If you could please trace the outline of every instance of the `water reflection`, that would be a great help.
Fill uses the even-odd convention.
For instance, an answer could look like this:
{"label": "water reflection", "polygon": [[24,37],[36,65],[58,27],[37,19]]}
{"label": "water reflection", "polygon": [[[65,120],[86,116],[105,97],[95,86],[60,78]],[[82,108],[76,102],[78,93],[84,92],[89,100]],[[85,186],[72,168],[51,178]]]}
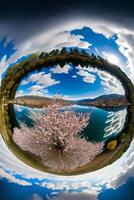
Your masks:
{"label": "water reflection", "polygon": [[112,111],[108,112],[107,119],[105,123],[107,124],[107,125],[104,130],[105,132],[104,138],[105,137],[107,137],[113,134],[118,134],[123,128],[126,121],[127,111],[127,109],[126,108],[122,108],[121,110],[114,112]]}
{"label": "water reflection", "polygon": [[[119,134],[123,128],[126,121],[127,112],[127,108],[114,109],[106,110],[94,107],[87,106],[73,105],[71,106],[67,106],[62,109],[72,110],[76,112],[89,112],[91,113],[91,117],[88,126],[87,126],[82,134],[85,137],[89,140],[98,142],[99,141],[106,140],[110,137],[111,137],[115,136]],[[14,105],[14,108],[16,116],[17,121],[22,123],[22,122],[28,125],[28,126],[32,126],[42,111],[42,109],[36,108],[32,108],[24,106],[16,105]]]}

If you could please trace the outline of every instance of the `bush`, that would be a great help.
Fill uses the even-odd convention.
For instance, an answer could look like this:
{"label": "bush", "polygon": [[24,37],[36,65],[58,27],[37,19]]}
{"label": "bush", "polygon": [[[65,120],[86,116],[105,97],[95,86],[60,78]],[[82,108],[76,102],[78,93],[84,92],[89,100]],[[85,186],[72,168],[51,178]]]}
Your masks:
{"label": "bush", "polygon": [[113,140],[109,142],[108,142],[106,146],[107,150],[114,150],[116,148],[117,144],[117,140]]}

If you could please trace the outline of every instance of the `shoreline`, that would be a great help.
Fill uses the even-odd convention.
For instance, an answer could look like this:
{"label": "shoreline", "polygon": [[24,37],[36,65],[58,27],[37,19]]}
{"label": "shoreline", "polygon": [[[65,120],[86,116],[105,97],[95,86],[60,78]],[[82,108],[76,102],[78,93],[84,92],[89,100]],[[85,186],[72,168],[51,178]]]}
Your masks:
{"label": "shoreline", "polygon": [[[131,105],[131,104],[128,103],[128,104],[117,106],[104,106],[100,105],[88,104],[90,105],[77,104],[63,105],[63,107],[68,106],[73,106],[71,105],[75,106],[74,105],[78,106],[89,107],[93,107],[102,109],[107,110],[114,109],[118,109],[125,108]],[[22,106],[32,108],[38,108],[42,109],[43,108],[47,108],[47,106],[45,105],[34,105],[19,103],[13,102],[9,102],[9,104],[13,104]]]}

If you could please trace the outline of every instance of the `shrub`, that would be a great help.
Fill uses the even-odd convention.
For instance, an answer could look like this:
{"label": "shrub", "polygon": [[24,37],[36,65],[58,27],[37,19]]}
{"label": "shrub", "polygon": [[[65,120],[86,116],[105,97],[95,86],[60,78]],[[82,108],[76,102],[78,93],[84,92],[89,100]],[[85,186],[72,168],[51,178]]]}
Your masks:
{"label": "shrub", "polygon": [[106,146],[107,149],[110,150],[114,150],[116,148],[117,144],[117,140],[113,140],[109,142],[108,142]]}

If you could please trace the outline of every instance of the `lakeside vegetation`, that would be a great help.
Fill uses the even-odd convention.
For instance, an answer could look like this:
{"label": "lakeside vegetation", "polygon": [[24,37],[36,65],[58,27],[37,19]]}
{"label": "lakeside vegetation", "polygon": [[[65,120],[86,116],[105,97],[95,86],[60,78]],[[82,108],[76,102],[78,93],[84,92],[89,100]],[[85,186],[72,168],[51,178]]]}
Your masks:
{"label": "lakeside vegetation", "polygon": [[39,70],[44,67],[47,67],[58,64],[62,67],[67,63],[72,63],[77,66],[78,65],[89,67],[91,66],[100,70],[105,71],[116,77],[120,80],[125,90],[126,94],[126,99],[130,104],[127,109],[128,109],[128,114],[126,124],[120,135],[116,138],[117,140],[117,144],[116,148],[112,151],[106,151],[97,157],[95,159],[92,163],[84,168],[80,168],[73,172],[62,172],[62,175],[67,174],[74,174],[81,173],[89,171],[96,170],[107,165],[111,163],[120,157],[129,146],[132,140],[134,132],[134,87],[131,81],[121,69],[117,66],[110,63],[99,56],[95,56],[94,54],[88,55],[85,50],[80,51],[76,48],[67,51],[65,47],[61,51],[57,50],[54,50],[49,53],[45,53],[43,52],[39,55],[33,53],[30,57],[23,61],[14,65],[13,67],[8,69],[5,76],[2,80],[1,89],[1,103],[0,110],[1,122],[0,124],[2,135],[9,147],[17,156],[25,162],[29,164],[31,162],[34,167],[49,172],[49,169],[45,169],[42,165],[38,163],[38,159],[34,158],[37,161],[33,162],[33,156],[28,153],[24,156],[22,151],[17,149],[17,147],[12,140],[12,130],[15,125],[16,127],[16,120],[14,111],[12,106],[10,102],[14,101],[16,91],[23,77],[24,77],[30,72],[34,70]]}

